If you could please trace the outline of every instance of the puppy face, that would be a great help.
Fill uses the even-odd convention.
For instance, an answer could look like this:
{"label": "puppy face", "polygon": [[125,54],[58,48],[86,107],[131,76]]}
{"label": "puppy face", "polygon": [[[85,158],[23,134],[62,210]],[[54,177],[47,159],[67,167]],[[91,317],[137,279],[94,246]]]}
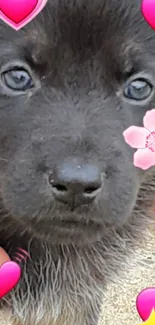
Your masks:
{"label": "puppy face", "polygon": [[32,231],[34,236],[41,236],[46,240],[54,242],[78,242],[87,243],[98,239],[103,236],[107,225],[114,226],[124,223],[131,214],[135,204],[143,175],[133,166],[133,151],[124,141],[122,132],[131,125],[142,125],[142,120],[146,111],[154,106],[155,67],[153,63],[155,51],[155,34],[144,21],[140,11],[140,1],[118,1],[98,0],[94,2],[90,0],[73,1],[69,0],[49,0],[41,14],[18,33],[1,22],[0,29],[0,148],[1,194],[6,209],[23,227]]}

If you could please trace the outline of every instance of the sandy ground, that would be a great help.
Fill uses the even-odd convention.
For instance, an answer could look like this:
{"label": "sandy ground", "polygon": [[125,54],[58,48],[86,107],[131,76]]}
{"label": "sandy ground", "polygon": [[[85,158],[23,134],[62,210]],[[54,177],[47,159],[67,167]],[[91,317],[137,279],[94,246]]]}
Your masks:
{"label": "sandy ground", "polygon": [[[134,252],[133,251],[133,255],[129,261],[129,263],[120,275],[120,277],[114,280],[114,282],[108,288],[104,301],[100,320],[99,325],[137,325],[142,323],[140,318],[136,309],[136,298],[140,291],[147,287],[155,286],[155,235],[150,233],[145,233],[148,238],[147,243],[145,247],[141,247]],[[0,325],[13,325],[9,318],[6,314],[0,314]]]}
{"label": "sandy ground", "polygon": [[147,287],[155,286],[155,237],[153,236],[148,240],[148,244],[145,248],[141,248],[136,251],[133,258],[131,260],[131,265],[128,265],[123,275],[121,275],[117,282],[108,287],[108,291],[104,300],[101,317],[99,325],[137,325],[142,323],[142,321],[138,314],[136,307],[136,300],[137,296],[141,291]]}

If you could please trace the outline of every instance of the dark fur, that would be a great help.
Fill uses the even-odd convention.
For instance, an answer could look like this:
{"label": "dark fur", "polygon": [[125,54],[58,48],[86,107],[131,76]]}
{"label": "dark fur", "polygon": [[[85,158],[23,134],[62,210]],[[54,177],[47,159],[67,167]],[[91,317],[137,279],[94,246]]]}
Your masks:
{"label": "dark fur", "polygon": [[[122,266],[125,258],[134,248],[150,220],[147,211],[154,195],[154,168],[144,173],[133,166],[133,151],[124,141],[122,132],[131,125],[142,125],[143,116],[147,110],[155,106],[155,95],[151,100],[139,105],[123,99],[122,90],[129,76],[134,73],[147,74],[155,85],[155,34],[143,19],[140,10],[140,0],[49,0],[41,14],[26,27],[17,32],[1,23],[0,28],[0,67],[12,60],[21,60],[29,66],[37,83],[36,90],[27,92],[21,96],[6,96],[0,83],[0,168],[1,204],[0,245],[4,247],[12,257],[19,246],[30,251],[31,259],[23,268],[23,277],[14,291],[4,299],[4,305],[12,310],[15,322],[20,325],[50,325],[54,323],[64,325],[97,325],[102,296],[107,283]],[[100,165],[103,177],[103,186],[102,191],[91,206],[84,206],[71,211],[65,205],[56,203],[47,180],[49,174],[61,162],[73,157],[77,162],[92,162]],[[80,222],[76,225],[61,224],[62,219]]]}

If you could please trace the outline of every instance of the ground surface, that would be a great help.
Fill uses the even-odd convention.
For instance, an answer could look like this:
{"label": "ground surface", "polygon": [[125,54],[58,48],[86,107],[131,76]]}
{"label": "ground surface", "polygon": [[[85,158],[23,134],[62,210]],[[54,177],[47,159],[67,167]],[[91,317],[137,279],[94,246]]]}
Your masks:
{"label": "ground surface", "polygon": [[141,248],[136,251],[131,261],[131,265],[127,267],[123,274],[122,279],[119,279],[119,283],[109,286],[104,304],[103,305],[102,313],[100,321],[100,325],[137,325],[142,323],[142,320],[140,318],[136,309],[136,297],[141,291],[147,287],[155,286],[155,237],[151,235],[148,239],[148,244],[145,248]]}

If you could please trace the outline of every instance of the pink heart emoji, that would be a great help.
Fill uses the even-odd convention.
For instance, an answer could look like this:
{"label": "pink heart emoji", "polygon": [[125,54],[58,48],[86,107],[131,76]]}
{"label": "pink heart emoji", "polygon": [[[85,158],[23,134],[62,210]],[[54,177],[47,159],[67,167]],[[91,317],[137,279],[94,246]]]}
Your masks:
{"label": "pink heart emoji", "polygon": [[142,0],[141,10],[144,18],[148,24],[149,24],[151,28],[155,30],[155,0]]}
{"label": "pink heart emoji", "polygon": [[146,321],[150,316],[153,309],[155,309],[155,288],[147,288],[140,292],[140,293],[137,298],[136,303],[137,310],[139,314],[143,321]]}
{"label": "pink heart emoji", "polygon": [[4,296],[14,288],[19,280],[21,275],[21,269],[19,265],[16,262],[12,261],[7,261],[9,262],[5,262],[0,268],[0,298],[4,297]]}
{"label": "pink heart emoji", "polygon": [[48,0],[0,0],[0,19],[1,19],[10,26],[16,30],[19,30],[31,21],[41,12]]}

